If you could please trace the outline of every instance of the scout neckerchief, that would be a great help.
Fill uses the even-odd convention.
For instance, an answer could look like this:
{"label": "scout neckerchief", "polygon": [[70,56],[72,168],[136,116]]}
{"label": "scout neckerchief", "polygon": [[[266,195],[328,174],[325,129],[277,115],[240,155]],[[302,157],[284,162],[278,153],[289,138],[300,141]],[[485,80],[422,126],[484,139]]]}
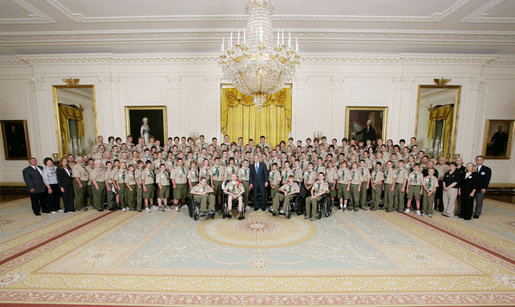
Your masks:
{"label": "scout neckerchief", "polygon": [[428,189],[431,190],[432,184],[432,179],[430,176],[428,179]]}
{"label": "scout neckerchief", "polygon": [[352,173],[351,178],[352,176],[351,181],[354,181],[355,174],[355,170],[354,170],[350,173]]}
{"label": "scout neckerchief", "polygon": [[244,175],[246,179],[247,177],[247,170],[245,167],[244,171]]}
{"label": "scout neckerchief", "polygon": [[196,179],[197,177],[198,179],[198,172],[195,168],[193,171]]}
{"label": "scout neckerchief", "polygon": [[377,175],[378,171],[375,171],[374,176],[374,182],[376,182]]}
{"label": "scout neckerchief", "polygon": [[219,172],[219,168],[217,165],[215,168],[215,176],[218,177],[219,177],[220,173]]}
{"label": "scout neckerchief", "polygon": [[288,184],[288,194],[292,193],[291,192],[292,185],[290,184]]}
{"label": "scout neckerchief", "polygon": [[416,171],[414,174],[414,179],[416,184],[418,182],[417,177],[418,179]]}
{"label": "scout neckerchief", "polygon": [[235,167],[233,166],[231,166],[232,174],[236,173],[235,172]]}
{"label": "scout neckerchief", "polygon": [[184,167],[181,167],[182,172],[185,176],[186,174],[186,173],[184,169]]}
{"label": "scout neckerchief", "polygon": [[320,192],[320,187],[321,183],[319,180],[318,185],[318,186],[316,190],[317,193]]}

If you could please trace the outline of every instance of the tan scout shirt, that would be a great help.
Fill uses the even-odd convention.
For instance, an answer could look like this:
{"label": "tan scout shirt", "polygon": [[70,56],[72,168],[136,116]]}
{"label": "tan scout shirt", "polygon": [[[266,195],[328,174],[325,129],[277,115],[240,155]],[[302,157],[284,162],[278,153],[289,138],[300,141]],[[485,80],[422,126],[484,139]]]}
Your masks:
{"label": "tan scout shirt", "polygon": [[424,177],[422,173],[418,172],[413,172],[409,174],[409,176],[408,181],[410,186],[413,185],[413,186],[420,185],[422,184]]}
{"label": "tan scout shirt", "polygon": [[198,182],[199,180],[199,171],[196,169],[190,169],[187,174],[187,179],[188,179],[192,182]]}
{"label": "tan scout shirt", "polygon": [[127,171],[126,173],[126,177],[125,179],[126,183],[132,186],[132,185],[136,185],[136,180],[135,173],[130,171]]}
{"label": "tan scout shirt", "polygon": [[284,194],[287,195],[291,195],[289,194],[300,192],[300,188],[298,184],[294,182],[295,183],[290,184],[288,181],[287,183],[282,186],[281,186],[280,190],[286,193]]}
{"label": "tan scout shirt", "polygon": [[172,169],[170,176],[171,179],[174,179],[176,184],[183,184],[187,183],[187,174],[186,169],[183,165],[182,167],[177,166]]}
{"label": "tan scout shirt", "polygon": [[122,184],[126,182],[125,179],[126,174],[126,170],[116,170],[116,173],[113,179],[119,183],[117,184]]}
{"label": "tan scout shirt", "polygon": [[423,181],[423,186],[428,190],[430,191],[438,187],[438,178],[434,176],[426,176]]}
{"label": "tan scout shirt", "polygon": [[214,165],[210,170],[210,175],[211,175],[213,180],[218,181],[223,181],[224,179],[224,167],[220,165]]}
{"label": "tan scout shirt", "polygon": [[244,191],[244,187],[242,183],[238,181],[230,181],[226,184],[225,188],[225,191],[227,191],[233,194],[237,194],[236,195],[243,191]]}
{"label": "tan scout shirt", "polygon": [[370,179],[370,171],[366,168],[360,168],[362,167],[358,168],[360,172],[361,178],[361,182],[365,182],[369,180],[367,179]]}
{"label": "tan scout shirt", "polygon": [[250,171],[248,167],[243,167],[238,170],[238,176],[239,180],[244,181],[249,181],[250,177]]}
{"label": "tan scout shirt", "polygon": [[230,179],[232,174],[238,174],[238,167],[236,165],[232,166],[230,165],[225,168],[225,178]]}
{"label": "tan scout shirt", "polygon": [[210,175],[210,168],[208,167],[201,167],[199,173],[199,178],[202,177],[203,177],[207,179],[209,179]]}
{"label": "tan scout shirt", "polygon": [[337,173],[338,174],[338,178],[337,180],[338,184],[348,184],[348,183],[351,179],[350,170],[346,168],[340,168]]}
{"label": "tan scout shirt", "polygon": [[404,182],[404,180],[408,179],[408,177],[409,173],[404,169],[397,169],[396,172],[396,177],[395,182],[401,184],[405,183]]}
{"label": "tan scout shirt", "polygon": [[170,184],[170,179],[167,171],[163,172],[159,171],[161,172],[156,173],[156,183],[160,184],[163,186],[169,186]]}
{"label": "tan scout shirt", "polygon": [[294,181],[301,182],[303,178],[303,169],[299,166],[300,167],[296,168],[293,169],[294,173]]}
{"label": "tan scout shirt", "polygon": [[291,169],[283,169],[281,172],[282,183],[284,184],[284,183],[288,182],[288,179],[290,175],[294,176],[294,171]]}
{"label": "tan scout shirt", "polygon": [[319,174],[321,172],[325,174],[326,173],[326,169],[324,165],[319,165],[315,167],[314,170],[316,174]]}
{"label": "tan scout shirt", "polygon": [[105,180],[105,173],[103,169],[94,168],[90,174],[90,178],[91,180],[95,180],[97,182],[104,182]]}
{"label": "tan scout shirt", "polygon": [[135,179],[140,183],[138,184],[142,184],[143,182],[143,178],[142,176],[143,170],[139,168],[136,168],[134,174],[135,172]]}
{"label": "tan scout shirt", "polygon": [[192,192],[199,193],[212,193],[213,191],[213,189],[208,184],[204,185],[203,185],[199,183],[192,188]]}
{"label": "tan scout shirt", "polygon": [[312,189],[312,194],[315,195],[320,193],[321,192],[327,192],[329,191],[329,187],[328,182],[324,181],[323,182],[319,181],[318,181],[314,183]]}
{"label": "tan scout shirt", "polygon": [[154,179],[154,171],[151,169],[147,169],[145,168],[142,173],[141,178],[142,176],[142,183],[145,184],[152,184],[155,182]]}
{"label": "tan scout shirt", "polygon": [[397,170],[396,170],[392,168],[384,171],[385,184],[392,184],[395,182],[396,178],[396,176]]}
{"label": "tan scout shirt", "polygon": [[361,171],[358,169],[354,170],[351,170],[350,172],[351,180],[351,184],[360,184],[362,180],[361,175]]}
{"label": "tan scout shirt", "polygon": [[327,168],[329,169],[326,169],[326,181],[329,181],[327,182],[333,184],[336,179],[337,181],[338,175],[336,169],[332,168],[332,169]]}
{"label": "tan scout shirt", "polygon": [[275,170],[276,171],[271,171],[269,174],[269,179],[272,184],[275,185],[281,182],[281,175],[279,171]]}
{"label": "tan scout shirt", "polygon": [[87,165],[84,167],[85,169],[88,173],[88,179],[89,177],[88,185],[91,185],[91,174],[94,168],[95,167],[89,166],[91,165]]}
{"label": "tan scout shirt", "polygon": [[313,170],[309,171],[309,170],[304,173],[304,181],[307,186],[308,186],[315,182],[315,181],[317,177],[314,171]]}
{"label": "tan scout shirt", "polygon": [[379,170],[374,170],[371,175],[372,181],[374,184],[378,184],[382,182],[384,179],[384,175],[383,171]]}
{"label": "tan scout shirt", "polygon": [[77,178],[82,181],[88,181],[89,179],[89,173],[84,167],[82,164],[77,164],[73,167],[72,172],[72,177]]}

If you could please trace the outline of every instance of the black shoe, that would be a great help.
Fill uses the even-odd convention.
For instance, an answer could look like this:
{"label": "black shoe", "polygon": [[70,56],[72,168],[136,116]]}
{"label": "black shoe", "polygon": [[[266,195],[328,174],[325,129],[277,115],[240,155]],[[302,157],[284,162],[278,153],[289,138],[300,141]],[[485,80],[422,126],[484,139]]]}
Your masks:
{"label": "black shoe", "polygon": [[52,212],[48,211],[42,211],[42,213],[50,214]]}
{"label": "black shoe", "polygon": [[377,208],[373,207],[369,210],[373,211],[377,211]]}
{"label": "black shoe", "polygon": [[353,210],[357,212],[358,211],[360,210],[356,207],[354,207]]}
{"label": "black shoe", "polygon": [[260,209],[264,212],[266,211],[266,208],[264,207]]}
{"label": "black shoe", "polygon": [[258,207],[254,207],[254,211],[258,211],[260,209]]}
{"label": "black shoe", "polygon": [[242,212],[241,211],[238,215],[238,220],[241,220],[245,218]]}
{"label": "black shoe", "polygon": [[100,209],[96,211],[100,212],[103,212],[105,210],[103,209]]}
{"label": "black shoe", "polygon": [[473,218],[475,219],[479,219],[479,215],[474,215]]}
{"label": "black shoe", "polygon": [[37,212],[39,213],[33,213],[37,216],[41,216],[41,213]]}

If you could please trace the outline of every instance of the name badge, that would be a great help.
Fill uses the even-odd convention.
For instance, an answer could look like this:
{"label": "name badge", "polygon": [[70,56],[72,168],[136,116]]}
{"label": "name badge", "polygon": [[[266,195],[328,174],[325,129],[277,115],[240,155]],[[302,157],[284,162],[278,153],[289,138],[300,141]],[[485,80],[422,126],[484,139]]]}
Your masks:
{"label": "name badge", "polygon": [[485,172],[481,172],[481,175],[485,175]]}

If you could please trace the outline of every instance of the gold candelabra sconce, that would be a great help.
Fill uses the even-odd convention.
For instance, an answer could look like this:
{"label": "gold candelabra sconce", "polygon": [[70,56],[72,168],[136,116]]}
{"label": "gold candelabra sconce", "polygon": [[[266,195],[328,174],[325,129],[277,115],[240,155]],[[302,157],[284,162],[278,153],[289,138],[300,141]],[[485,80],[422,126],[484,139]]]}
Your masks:
{"label": "gold candelabra sconce", "polygon": [[66,83],[66,85],[70,86],[74,86],[78,85],[78,84],[80,80],[80,79],[69,78],[67,79],[62,79],[62,81]]}
{"label": "gold candelabra sconce", "polygon": [[447,85],[451,80],[452,79],[447,79],[441,78],[439,79],[433,79],[434,83],[435,82],[434,86],[437,87],[446,87]]}

